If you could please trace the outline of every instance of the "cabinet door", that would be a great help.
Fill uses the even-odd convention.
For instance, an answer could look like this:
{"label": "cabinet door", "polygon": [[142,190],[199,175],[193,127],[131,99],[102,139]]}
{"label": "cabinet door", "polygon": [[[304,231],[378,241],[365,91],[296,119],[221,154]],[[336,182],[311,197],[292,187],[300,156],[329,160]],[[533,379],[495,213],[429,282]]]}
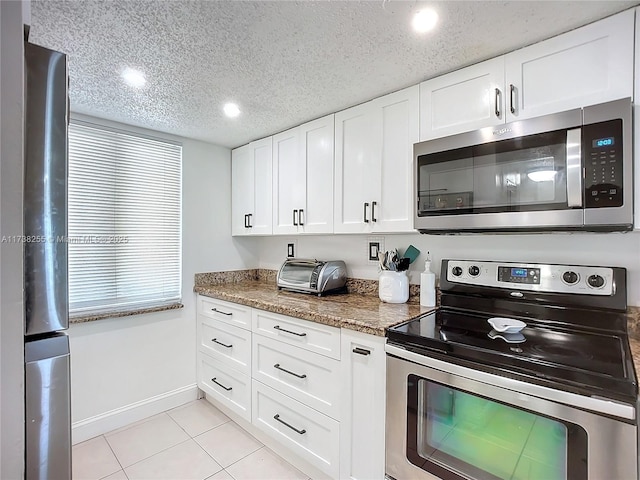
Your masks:
{"label": "cabinet door", "polygon": [[342,382],[343,401],[342,406],[342,416],[340,425],[341,479],[354,479],[364,480],[384,478],[385,468],[385,427],[386,373],[386,355],[384,350],[385,338],[369,335],[343,328],[341,334]]}
{"label": "cabinet door", "polygon": [[504,57],[499,57],[420,83],[420,140],[422,141],[504,123]]}
{"label": "cabinet door", "polygon": [[335,114],[335,180],[334,213],[334,233],[356,233],[372,231],[371,212],[371,203],[378,196],[380,187],[382,129],[381,112],[372,101]]}
{"label": "cabinet door", "polygon": [[301,154],[300,141],[300,126],[273,136],[273,234],[286,234],[297,233],[298,213],[300,209],[304,209],[304,201],[306,194],[306,164],[305,159]]}
{"label": "cabinet door", "polygon": [[232,169],[232,235],[246,235],[250,234],[248,226],[248,214],[252,213],[254,201],[254,165],[252,153],[250,145],[246,145],[233,150],[231,155]]}
{"label": "cabinet door", "polygon": [[380,189],[379,193],[374,199],[372,204],[371,219],[374,231],[379,232],[413,232],[413,214],[412,201],[413,193],[412,182],[413,144],[419,141],[419,87],[417,85],[374,100],[376,105],[381,110],[382,122],[382,155]]}
{"label": "cabinet door", "polygon": [[306,159],[306,201],[297,207],[304,210],[300,216],[302,224],[299,230],[308,233],[333,233],[334,171],[334,116],[333,114],[305,124],[300,127],[300,139],[301,157]]}
{"label": "cabinet door", "polygon": [[252,215],[250,219],[250,233],[254,235],[267,235],[272,233],[272,137],[270,137],[250,143],[250,147],[253,155],[254,167],[254,201]]}
{"label": "cabinet door", "polygon": [[[507,97],[507,121],[543,115],[627,97],[633,97],[634,14],[633,9],[519,50],[505,56]],[[513,86],[514,113],[511,112],[510,90]]]}

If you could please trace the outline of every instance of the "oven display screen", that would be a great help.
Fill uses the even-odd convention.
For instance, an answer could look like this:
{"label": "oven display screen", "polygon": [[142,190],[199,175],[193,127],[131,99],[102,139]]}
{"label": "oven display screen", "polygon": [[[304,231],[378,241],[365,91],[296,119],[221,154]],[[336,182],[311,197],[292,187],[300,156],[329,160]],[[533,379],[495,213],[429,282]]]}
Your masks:
{"label": "oven display screen", "polygon": [[522,278],[526,278],[528,274],[527,269],[517,268],[512,268],[511,271],[511,276],[516,277]]}
{"label": "oven display screen", "polygon": [[615,142],[615,138],[613,137],[609,137],[605,138],[602,138],[593,140],[592,143],[592,148],[599,148],[613,146]]}
{"label": "oven display screen", "polygon": [[498,266],[498,281],[503,282],[527,284],[540,284],[540,268],[511,267],[503,266]]}

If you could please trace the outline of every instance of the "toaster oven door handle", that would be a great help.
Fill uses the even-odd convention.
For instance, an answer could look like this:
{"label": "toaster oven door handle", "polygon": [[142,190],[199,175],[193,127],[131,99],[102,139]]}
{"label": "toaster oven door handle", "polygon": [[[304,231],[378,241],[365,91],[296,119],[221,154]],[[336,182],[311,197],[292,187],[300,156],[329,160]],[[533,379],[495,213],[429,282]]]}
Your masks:
{"label": "toaster oven door handle", "polygon": [[300,333],[288,330],[282,328],[278,325],[277,325],[273,327],[274,329],[287,333],[301,337],[303,337],[307,335],[306,332]]}
{"label": "toaster oven door handle", "polygon": [[568,207],[582,207],[583,203],[582,165],[581,136],[581,127],[575,129],[567,130],[566,149],[566,157],[567,169],[566,173],[567,191],[567,201]]}

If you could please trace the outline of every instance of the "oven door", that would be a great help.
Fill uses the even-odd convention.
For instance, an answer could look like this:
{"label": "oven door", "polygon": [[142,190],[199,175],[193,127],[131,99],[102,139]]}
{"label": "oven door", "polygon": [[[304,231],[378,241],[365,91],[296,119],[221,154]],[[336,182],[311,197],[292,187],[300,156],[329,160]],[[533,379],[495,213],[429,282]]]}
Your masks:
{"label": "oven door", "polygon": [[637,478],[637,430],[635,424],[635,407],[600,400],[602,407],[629,419],[617,419],[612,415],[601,415],[528,393],[530,384],[489,374],[414,353],[392,345],[387,345],[386,474],[395,480],[448,479],[568,479]]}

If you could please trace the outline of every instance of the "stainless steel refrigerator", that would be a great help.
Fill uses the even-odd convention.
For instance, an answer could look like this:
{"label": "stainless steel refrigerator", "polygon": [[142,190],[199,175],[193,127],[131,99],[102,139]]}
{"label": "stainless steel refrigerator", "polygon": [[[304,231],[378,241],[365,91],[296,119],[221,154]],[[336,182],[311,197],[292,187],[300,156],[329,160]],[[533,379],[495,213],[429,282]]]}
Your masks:
{"label": "stainless steel refrigerator", "polygon": [[71,479],[70,357],[68,336],[64,331],[68,328],[67,195],[68,76],[66,55],[29,43],[25,41],[25,74],[26,84],[25,109],[24,217],[24,254],[25,356],[25,414],[26,428],[25,475],[27,480],[42,479]]}

